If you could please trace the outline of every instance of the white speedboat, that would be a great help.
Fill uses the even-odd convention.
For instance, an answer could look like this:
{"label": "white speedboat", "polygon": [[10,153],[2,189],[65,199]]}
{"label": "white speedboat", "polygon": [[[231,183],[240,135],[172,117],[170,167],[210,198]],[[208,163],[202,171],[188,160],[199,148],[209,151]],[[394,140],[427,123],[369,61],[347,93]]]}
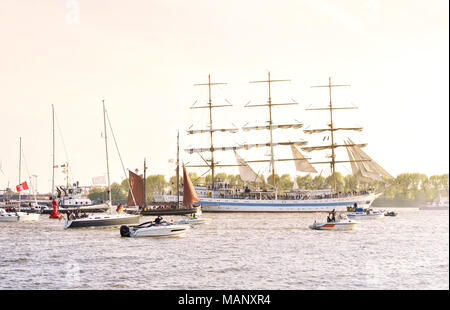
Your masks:
{"label": "white speedboat", "polygon": [[65,222],[64,229],[71,228],[96,227],[120,226],[126,224],[138,224],[140,215],[120,214],[93,214],[86,217],[71,219],[70,218]]}
{"label": "white speedboat", "polygon": [[206,224],[210,223],[211,219],[209,218],[188,217],[187,217],[185,217],[174,222],[174,224],[182,224],[191,225]]}
{"label": "white speedboat", "polygon": [[350,220],[346,217],[344,215],[340,215],[337,219],[332,219],[331,220],[329,216],[328,219],[326,223],[320,223],[314,222],[312,225],[308,226],[312,229],[319,230],[352,230],[359,226],[359,222],[357,222]]}
{"label": "white speedboat", "polygon": [[122,237],[152,237],[175,236],[185,234],[190,228],[190,226],[185,224],[176,224],[167,222],[165,221],[157,220],[150,222],[146,222],[136,226],[132,226],[122,225],[120,228],[120,233]]}
{"label": "white speedboat", "polygon": [[0,222],[7,222],[28,221],[38,221],[39,219],[39,215],[41,215],[37,213],[17,212],[8,212],[3,209],[0,209]]}

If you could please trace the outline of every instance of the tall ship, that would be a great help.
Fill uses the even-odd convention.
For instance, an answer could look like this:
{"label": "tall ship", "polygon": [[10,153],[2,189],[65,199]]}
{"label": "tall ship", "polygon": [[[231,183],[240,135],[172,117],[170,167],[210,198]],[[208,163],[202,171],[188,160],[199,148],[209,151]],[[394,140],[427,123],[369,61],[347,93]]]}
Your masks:
{"label": "tall ship", "polygon": [[[329,124],[323,128],[302,130],[306,134],[329,133],[327,144],[316,146],[309,146],[306,141],[274,141],[274,130],[297,130],[303,127],[302,123],[278,124],[273,123],[273,108],[299,104],[294,101],[286,103],[272,103],[272,83],[286,82],[291,80],[271,79],[270,71],[266,80],[254,81],[249,83],[266,83],[268,88],[268,98],[265,104],[246,104],[244,108],[255,108],[262,107],[268,109],[268,120],[266,124],[254,126],[245,126],[241,128],[213,128],[213,109],[231,106],[231,104],[212,104],[211,87],[227,83],[212,83],[209,74],[207,83],[194,85],[208,86],[209,99],[207,104],[203,106],[193,106],[192,109],[209,109],[209,129],[187,130],[187,134],[209,134],[209,147],[185,149],[190,154],[198,154],[205,164],[198,165],[187,165],[187,167],[207,168],[211,175],[211,184],[196,187],[203,212],[314,212],[345,211],[350,207],[369,208],[373,201],[382,194],[371,191],[344,193],[339,192],[337,188],[336,165],[344,163],[350,164],[353,174],[358,181],[365,182],[376,180],[382,181],[393,177],[365,153],[361,148],[365,147],[367,143],[355,143],[349,138],[340,143],[336,142],[335,131],[362,131],[361,127],[344,128],[335,126],[333,120],[333,112],[337,110],[356,109],[356,107],[334,107],[332,100],[332,88],[350,85],[344,85],[332,84],[330,77],[328,85],[312,86],[317,87],[328,88],[329,94],[329,105],[321,108],[309,108],[305,110],[327,111],[329,115]],[[276,162],[293,162],[296,171],[306,173],[317,173],[315,165],[330,165],[333,188],[317,190],[299,190],[295,179],[293,190],[281,192],[276,181]],[[269,141],[253,144],[241,144],[233,146],[215,146],[214,141],[214,134],[218,132],[228,132],[233,134],[261,130],[268,132]],[[216,168],[226,168],[228,167],[238,167],[241,180],[250,185],[243,188],[234,188],[225,183],[216,180]],[[254,148],[265,148],[269,159],[246,160],[237,152]],[[266,163],[270,165],[267,186],[263,189],[264,182],[259,174],[250,166],[256,163]],[[237,164],[223,164],[215,160],[215,152],[233,151]],[[302,152],[310,153],[317,151],[331,151],[326,160],[313,162],[304,156]],[[290,147],[292,154],[292,158],[276,158],[274,150],[280,147]],[[336,160],[336,148],[346,148],[348,160]],[[177,201],[177,196],[155,193],[155,198],[165,201]]]}

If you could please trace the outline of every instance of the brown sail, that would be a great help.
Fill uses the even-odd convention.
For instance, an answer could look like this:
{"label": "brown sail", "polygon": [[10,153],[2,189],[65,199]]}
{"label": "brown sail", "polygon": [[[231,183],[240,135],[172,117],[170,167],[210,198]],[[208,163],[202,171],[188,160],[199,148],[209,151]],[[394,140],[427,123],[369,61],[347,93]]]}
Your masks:
{"label": "brown sail", "polygon": [[[127,205],[130,206],[143,206],[144,204],[143,182],[143,178],[140,176],[136,174],[131,171],[129,171],[130,192],[129,190]],[[133,196],[131,193],[132,190]],[[133,197],[134,195],[134,199],[133,201]]]}
{"label": "brown sail", "polygon": [[189,207],[200,201],[198,197],[192,182],[187,174],[185,166],[183,164],[183,172],[184,188],[183,201],[183,205]]}

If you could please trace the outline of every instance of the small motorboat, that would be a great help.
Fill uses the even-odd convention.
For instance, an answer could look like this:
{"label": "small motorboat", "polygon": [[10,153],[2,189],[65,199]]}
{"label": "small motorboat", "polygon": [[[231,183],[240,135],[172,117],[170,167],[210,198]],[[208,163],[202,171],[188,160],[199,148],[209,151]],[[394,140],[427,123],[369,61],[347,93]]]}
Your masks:
{"label": "small motorboat", "polygon": [[7,222],[28,221],[38,221],[39,219],[40,214],[36,213],[20,212],[22,211],[14,212],[8,212],[3,209],[0,209],[0,222]]}
{"label": "small motorboat", "polygon": [[394,217],[398,215],[398,213],[393,211],[386,211],[384,214],[384,216],[389,216]]}
{"label": "small motorboat", "polygon": [[379,210],[375,210],[371,208],[366,209],[358,208],[357,209],[353,211],[349,211],[347,214],[349,218],[354,219],[379,219],[384,218],[384,212]]}
{"label": "small motorboat", "polygon": [[147,222],[141,224],[136,226],[132,226],[122,225],[120,228],[120,233],[122,237],[153,237],[174,236],[181,235],[185,233],[190,229],[190,225],[170,223],[162,220],[162,217],[158,216],[155,221]]}
{"label": "small motorboat", "polygon": [[203,218],[197,217],[194,215],[195,216],[185,217],[176,221],[174,221],[174,224],[184,224],[191,225],[206,224],[210,223],[211,219],[209,218]]}
{"label": "small motorboat", "polygon": [[308,227],[315,230],[352,230],[359,226],[360,223],[355,221],[349,220],[345,215],[341,214],[336,218],[335,216],[336,212],[334,211],[332,212],[331,212],[327,218],[327,222],[325,223],[319,223],[315,221],[312,225]]}

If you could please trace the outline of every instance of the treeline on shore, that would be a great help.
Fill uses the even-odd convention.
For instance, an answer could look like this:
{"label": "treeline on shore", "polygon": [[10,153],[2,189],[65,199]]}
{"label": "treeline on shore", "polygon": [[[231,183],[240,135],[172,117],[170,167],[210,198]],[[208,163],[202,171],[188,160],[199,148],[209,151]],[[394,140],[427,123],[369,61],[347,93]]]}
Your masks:
{"label": "treeline on shore", "polygon": [[[385,179],[385,182],[375,181],[368,183],[359,183],[353,175],[349,174],[344,176],[337,171],[336,175],[337,191],[343,193],[372,189],[383,194],[380,199],[396,201],[413,201],[418,200],[425,201],[429,201],[434,199],[440,195],[445,196],[449,196],[449,174],[435,175],[428,177],[427,175],[419,173],[403,173],[392,179]],[[163,175],[151,175],[146,178],[146,197],[147,201],[153,201],[153,193],[176,193],[176,178],[174,175],[167,181]],[[253,182],[245,182],[237,175],[220,173],[215,176],[215,182],[225,182],[236,188],[242,188],[246,186],[253,188],[270,189],[272,183],[272,175],[266,179],[262,176],[263,183],[257,184]],[[299,189],[310,190],[325,189],[329,189],[333,187],[333,180],[331,176],[326,177],[306,175],[304,176],[297,176],[296,180]],[[128,179],[118,183],[111,184],[111,192],[113,201],[118,202],[122,202],[126,201],[129,191]],[[292,189],[294,184],[291,175],[285,174],[281,176],[275,175],[275,184],[277,184],[280,192]],[[91,190],[87,196],[92,200],[99,201],[107,199],[107,187],[98,187]],[[203,176],[199,176],[195,173],[189,173],[190,178],[194,185],[202,185],[211,183],[211,175]],[[183,184],[182,177],[179,184]]]}

